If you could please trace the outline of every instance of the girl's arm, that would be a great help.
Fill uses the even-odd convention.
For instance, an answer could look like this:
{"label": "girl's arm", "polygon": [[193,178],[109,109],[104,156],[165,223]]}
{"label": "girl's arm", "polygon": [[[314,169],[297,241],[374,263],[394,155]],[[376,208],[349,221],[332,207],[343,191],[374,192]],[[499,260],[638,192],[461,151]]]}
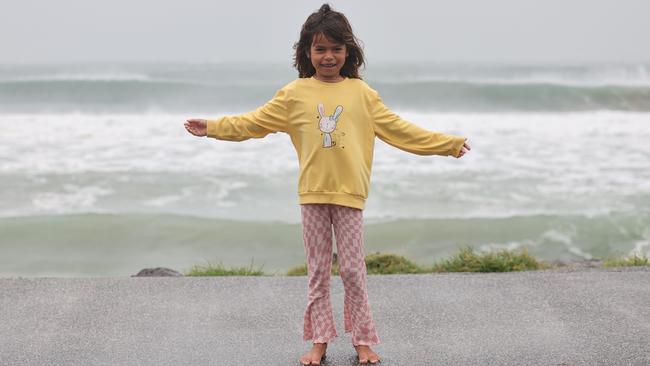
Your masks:
{"label": "girl's arm", "polygon": [[373,116],[375,134],[383,141],[393,146],[405,151],[420,155],[438,155],[460,157],[466,138],[464,137],[426,130],[412,123],[402,119],[385,105],[377,92],[371,89],[371,108]]}
{"label": "girl's arm", "polygon": [[[262,138],[271,133],[275,133],[279,131],[286,132],[287,128],[288,99],[286,89],[284,88],[278,91],[272,99],[262,106],[253,111],[239,115],[231,116],[226,116],[216,119],[210,119],[204,120],[205,130],[200,130],[200,132],[205,132],[205,136],[221,140],[234,141],[241,141],[253,138]],[[201,121],[194,119],[189,121]]]}

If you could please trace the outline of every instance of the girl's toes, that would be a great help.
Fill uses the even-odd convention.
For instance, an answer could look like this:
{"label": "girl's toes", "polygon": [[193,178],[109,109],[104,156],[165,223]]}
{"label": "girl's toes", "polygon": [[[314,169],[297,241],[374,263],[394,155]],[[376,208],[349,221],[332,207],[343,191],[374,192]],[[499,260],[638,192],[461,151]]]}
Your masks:
{"label": "girl's toes", "polygon": [[376,364],[380,362],[380,359],[378,355],[373,353],[369,358],[369,362],[372,364]]}
{"label": "girl's toes", "polygon": [[303,355],[300,359],[300,361],[299,361],[301,365],[310,365],[311,361],[311,359],[310,354],[306,354],[308,355]]}

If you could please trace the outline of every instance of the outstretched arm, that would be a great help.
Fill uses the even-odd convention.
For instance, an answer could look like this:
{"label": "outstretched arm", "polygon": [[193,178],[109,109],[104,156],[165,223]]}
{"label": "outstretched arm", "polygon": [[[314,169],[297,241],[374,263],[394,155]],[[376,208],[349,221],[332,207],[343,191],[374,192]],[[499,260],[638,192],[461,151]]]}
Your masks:
{"label": "outstretched arm", "polygon": [[185,124],[186,129],[191,133],[197,136],[205,136],[217,139],[231,141],[241,141],[253,138],[261,138],[271,133],[280,131],[287,132],[287,99],[286,90],[280,89],[270,101],[253,111],[239,115],[231,116],[226,116],[216,119],[189,119]]}
{"label": "outstretched arm", "polygon": [[376,136],[386,143],[405,151],[420,155],[441,155],[445,156],[449,155],[458,158],[465,154],[469,147],[465,142],[466,138],[461,136],[451,135],[427,130],[403,119],[388,108],[383,102],[377,92],[373,90],[371,94],[371,108],[373,115],[374,127]]}

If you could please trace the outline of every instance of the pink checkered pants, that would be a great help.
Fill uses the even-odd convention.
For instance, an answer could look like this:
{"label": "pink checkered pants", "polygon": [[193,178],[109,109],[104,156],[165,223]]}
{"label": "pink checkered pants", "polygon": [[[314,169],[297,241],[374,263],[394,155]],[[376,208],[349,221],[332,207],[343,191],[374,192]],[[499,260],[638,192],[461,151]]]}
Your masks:
{"label": "pink checkered pants", "polygon": [[352,332],[352,345],[371,345],[380,343],[369,305],[366,284],[366,267],[364,259],[362,210],[334,204],[301,204],[303,238],[308,267],[309,290],[307,307],[304,316],[304,327],[303,340],[313,340],[313,343],[329,343],[337,334],[334,323],[330,298],[330,277],[332,261],[332,225],[336,237],[339,271],[344,287],[344,325],[346,333]]}

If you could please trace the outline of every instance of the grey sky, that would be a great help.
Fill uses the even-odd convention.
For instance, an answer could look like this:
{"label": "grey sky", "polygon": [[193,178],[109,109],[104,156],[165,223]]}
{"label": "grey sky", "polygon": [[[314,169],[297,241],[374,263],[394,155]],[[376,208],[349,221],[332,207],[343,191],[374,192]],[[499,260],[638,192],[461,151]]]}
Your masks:
{"label": "grey sky", "polygon": [[[0,16],[0,62],[85,61],[241,61],[290,62],[293,42],[297,40],[300,28],[307,16],[324,2],[307,0],[275,1],[227,1],[192,0],[176,1],[130,0],[94,1],[78,0],[40,1],[32,0],[3,1]],[[354,1],[329,1],[333,8],[346,13],[356,34],[363,42],[368,62],[425,60],[519,62],[650,61],[650,46],[647,38],[650,33],[650,0],[478,0],[430,1],[358,0]]]}

